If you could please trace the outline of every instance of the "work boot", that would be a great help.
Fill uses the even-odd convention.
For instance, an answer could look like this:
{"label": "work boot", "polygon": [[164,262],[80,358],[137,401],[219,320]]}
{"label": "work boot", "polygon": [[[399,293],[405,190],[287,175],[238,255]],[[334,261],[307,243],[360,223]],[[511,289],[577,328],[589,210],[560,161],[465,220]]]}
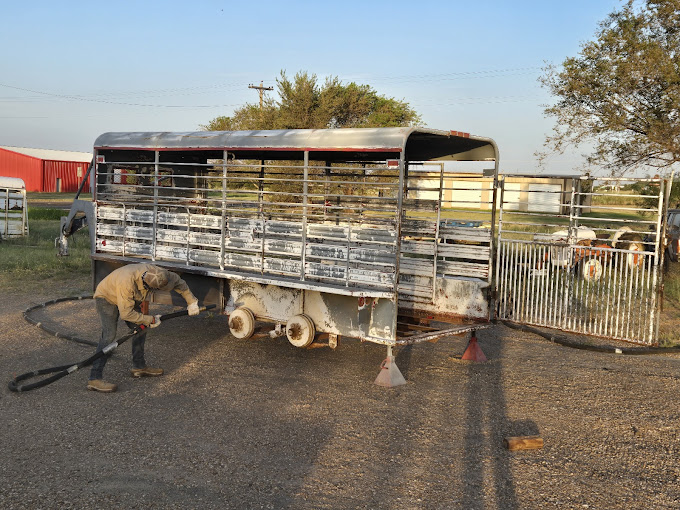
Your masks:
{"label": "work boot", "polygon": [[164,372],[162,368],[153,368],[148,367],[144,368],[135,368],[131,369],[131,373],[132,377],[136,377],[137,378],[145,376],[155,377],[156,376],[161,376]]}
{"label": "work boot", "polygon": [[115,392],[117,389],[117,385],[112,383],[107,382],[101,379],[94,380],[89,380],[87,385],[87,389],[90,390],[102,392]]}

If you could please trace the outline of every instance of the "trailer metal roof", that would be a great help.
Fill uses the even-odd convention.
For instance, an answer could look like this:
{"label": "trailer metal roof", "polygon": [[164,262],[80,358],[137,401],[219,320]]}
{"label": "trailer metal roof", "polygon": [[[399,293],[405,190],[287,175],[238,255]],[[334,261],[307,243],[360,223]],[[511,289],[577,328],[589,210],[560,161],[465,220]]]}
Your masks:
{"label": "trailer metal roof", "polygon": [[388,128],[297,129],[289,130],[171,132],[117,132],[105,133],[98,137],[94,145],[95,149],[184,150],[227,150],[251,154],[284,151],[301,152],[306,151],[322,153],[326,158],[341,152],[343,158],[348,159],[353,156],[365,158],[367,154],[391,155],[395,157],[404,152],[407,160],[498,160],[498,152],[495,142],[491,139],[454,131],[445,131],[422,128]]}

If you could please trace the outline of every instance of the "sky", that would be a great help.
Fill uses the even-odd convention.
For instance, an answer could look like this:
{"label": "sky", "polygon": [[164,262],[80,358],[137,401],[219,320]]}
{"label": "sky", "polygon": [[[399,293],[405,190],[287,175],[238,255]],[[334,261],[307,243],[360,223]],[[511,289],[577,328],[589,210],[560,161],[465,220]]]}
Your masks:
{"label": "sky", "polygon": [[109,131],[196,131],[216,116],[229,115],[243,104],[259,102],[258,92],[247,87],[249,83],[273,86],[282,69],[292,78],[298,70],[316,74],[322,82],[327,75],[372,86],[380,94],[406,101],[420,113],[427,128],[462,131],[495,139],[499,147],[501,171],[508,173],[572,174],[583,170],[582,148],[551,156],[541,168],[535,156],[555,123],[542,112],[552,99],[537,81],[548,64],[560,65],[566,57],[578,55],[581,44],[593,38],[599,21],[622,4],[619,0],[574,0],[570,2],[478,0],[470,3],[456,0],[386,1],[202,1],[103,1],[21,2],[0,0],[0,145],[91,152],[96,137]]}

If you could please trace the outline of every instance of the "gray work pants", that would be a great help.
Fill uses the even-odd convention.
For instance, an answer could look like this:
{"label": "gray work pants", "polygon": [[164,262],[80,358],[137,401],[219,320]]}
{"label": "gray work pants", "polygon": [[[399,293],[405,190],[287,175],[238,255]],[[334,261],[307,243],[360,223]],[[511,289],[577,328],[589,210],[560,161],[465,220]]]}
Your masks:
{"label": "gray work pants", "polygon": [[[111,304],[103,298],[95,298],[96,307],[101,323],[102,330],[100,340],[98,344],[96,353],[100,351],[115,340],[118,320],[120,316],[119,311],[117,306]],[[146,330],[142,334],[132,338],[132,356],[134,368],[146,368],[144,353],[144,346],[146,338]],[[110,355],[111,354],[107,354],[94,361],[89,378],[91,380],[102,379],[104,367]],[[132,330],[138,325],[134,323],[126,321],[127,326]],[[140,311],[139,305],[135,305],[135,310]]]}

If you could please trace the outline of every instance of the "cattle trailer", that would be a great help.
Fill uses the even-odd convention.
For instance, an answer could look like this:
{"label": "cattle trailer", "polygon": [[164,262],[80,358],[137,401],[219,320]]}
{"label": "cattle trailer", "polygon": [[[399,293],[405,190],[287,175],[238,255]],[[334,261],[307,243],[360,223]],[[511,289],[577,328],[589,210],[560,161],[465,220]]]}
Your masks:
{"label": "cattle trailer", "polygon": [[[487,327],[492,316],[493,263],[495,259],[495,209],[498,178],[498,149],[493,140],[460,132],[415,128],[360,128],[338,129],[173,133],[103,133],[94,143],[94,191],[92,203],[75,199],[70,215],[62,220],[61,252],[68,252],[66,236],[86,222],[90,225],[94,287],[115,268],[134,262],[151,262],[181,274],[201,303],[214,304],[229,316],[229,328],[236,338],[249,338],[258,324],[272,324],[270,335],[285,334],[294,346],[305,347],[322,338],[333,348],[341,336],[388,346],[413,344]],[[173,296],[155,292],[154,302],[173,304]]]}

